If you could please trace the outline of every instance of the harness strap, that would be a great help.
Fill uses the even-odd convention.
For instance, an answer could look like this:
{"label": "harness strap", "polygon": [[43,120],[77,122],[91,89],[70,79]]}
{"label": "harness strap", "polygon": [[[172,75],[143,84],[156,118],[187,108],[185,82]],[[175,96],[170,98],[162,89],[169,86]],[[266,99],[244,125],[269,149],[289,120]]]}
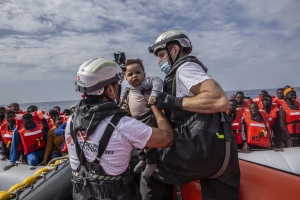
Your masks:
{"label": "harness strap", "polygon": [[223,174],[223,173],[226,169],[228,165],[230,157],[230,152],[231,142],[226,141],[225,144],[226,145],[225,148],[225,156],[222,166],[216,174],[210,177],[211,178],[216,178]]}
{"label": "harness strap", "polygon": [[[224,160],[222,166],[217,173],[210,177],[211,178],[216,178],[222,175],[226,169],[228,165],[230,157],[230,151],[231,145],[231,141],[225,140],[225,155]],[[227,122],[226,121],[223,113],[221,113],[221,121],[223,124]],[[225,137],[226,139],[226,136]]]}
{"label": "harness strap", "polygon": [[[111,136],[120,120],[123,116],[124,115],[116,114],[112,117],[112,118],[110,122],[107,126],[99,142],[98,148],[98,152],[96,157],[99,158],[101,157],[105,150],[107,146]],[[98,158],[97,160],[96,158],[93,162],[98,164],[99,162]]]}
{"label": "harness strap", "polygon": [[77,141],[77,132],[74,131],[73,127],[73,123],[72,121],[74,117],[74,114],[72,117],[72,120],[70,120],[70,134],[75,144],[75,148],[77,156],[80,162],[80,166],[81,165],[85,164],[83,163],[86,162],[86,159],[83,155],[83,159],[81,162],[80,158],[80,154],[79,150],[81,149]]}

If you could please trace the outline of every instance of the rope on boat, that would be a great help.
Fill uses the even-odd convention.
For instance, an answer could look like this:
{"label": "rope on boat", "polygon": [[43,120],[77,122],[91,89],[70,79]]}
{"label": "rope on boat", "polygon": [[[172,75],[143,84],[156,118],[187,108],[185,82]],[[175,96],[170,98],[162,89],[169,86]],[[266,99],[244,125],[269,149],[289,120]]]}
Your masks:
{"label": "rope on boat", "polygon": [[54,159],[50,161],[46,167],[38,169],[32,176],[29,176],[22,181],[24,182],[18,183],[10,187],[8,191],[0,191],[0,200],[8,200],[12,198],[17,197],[18,199],[18,196],[21,192],[25,190],[33,184],[39,179],[42,177],[46,176],[44,175],[46,174],[53,170],[59,165],[63,163],[65,163],[66,159],[68,159],[68,156],[62,156],[64,157],[59,157]]}

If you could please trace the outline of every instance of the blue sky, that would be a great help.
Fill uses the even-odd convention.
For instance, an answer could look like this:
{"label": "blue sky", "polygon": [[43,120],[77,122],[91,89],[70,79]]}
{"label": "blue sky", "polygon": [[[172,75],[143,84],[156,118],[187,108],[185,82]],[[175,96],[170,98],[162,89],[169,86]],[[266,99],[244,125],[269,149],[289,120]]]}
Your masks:
{"label": "blue sky", "polygon": [[186,0],[182,1],[156,0],[147,1],[81,0],[1,0],[0,5],[0,88],[1,92],[0,105],[15,101],[19,103],[70,100],[80,99],[80,94],[75,92],[74,85],[77,70],[81,64],[90,59],[97,57],[113,58],[114,51],[124,51],[127,58],[141,58],[146,68],[146,75],[164,77],[157,64],[157,58],[148,53],[148,48],[162,32],[172,29],[177,29],[189,36],[193,46],[193,52],[209,70],[209,74],[226,90],[238,90],[276,88],[286,85],[300,86],[300,11],[300,0],[294,0],[236,0],[228,1],[222,0],[200,1]]}

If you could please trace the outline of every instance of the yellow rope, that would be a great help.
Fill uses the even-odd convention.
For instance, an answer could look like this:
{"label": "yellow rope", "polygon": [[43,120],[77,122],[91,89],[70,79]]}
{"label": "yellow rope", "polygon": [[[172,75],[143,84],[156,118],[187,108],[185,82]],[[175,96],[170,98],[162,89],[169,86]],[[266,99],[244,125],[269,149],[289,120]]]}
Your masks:
{"label": "yellow rope", "polygon": [[33,176],[30,176],[24,179],[23,182],[19,183],[16,184],[10,187],[8,191],[0,191],[0,200],[8,200],[15,197],[16,194],[24,190],[39,179],[39,178],[43,177],[43,175],[49,172],[55,168],[55,166],[60,164],[64,161],[60,160],[56,160],[54,164],[50,164],[50,166],[47,166],[36,171]]}

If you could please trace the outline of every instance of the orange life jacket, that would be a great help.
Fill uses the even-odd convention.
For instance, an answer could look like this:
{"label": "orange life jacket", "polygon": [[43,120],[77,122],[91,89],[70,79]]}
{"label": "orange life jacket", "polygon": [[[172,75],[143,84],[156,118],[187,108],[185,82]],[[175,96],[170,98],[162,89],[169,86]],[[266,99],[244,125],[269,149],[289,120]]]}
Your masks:
{"label": "orange life jacket", "polygon": [[252,99],[254,103],[260,104],[258,103],[262,102],[262,97],[260,96],[257,97]]}
{"label": "orange life jacket", "polygon": [[271,105],[270,112],[270,114],[269,114],[263,109],[260,110],[260,112],[263,112],[267,117],[271,131],[277,117],[277,113],[278,109],[277,105]]}
{"label": "orange life jacket", "polygon": [[[241,124],[241,119],[243,115],[243,109],[241,108],[237,108],[236,111],[236,116],[235,120],[232,120],[232,130],[235,136],[237,144],[243,144],[242,134],[241,129],[242,125]],[[229,112],[230,111],[226,112],[229,113]]]}
{"label": "orange life jacket", "polygon": [[62,117],[61,121],[63,122],[61,123],[67,122],[69,117],[71,116],[69,115],[62,115],[61,117]]}
{"label": "orange life jacket", "polygon": [[[269,148],[271,144],[270,139],[270,134],[267,130],[266,126],[265,126],[264,122],[259,122],[252,120],[250,116],[250,112],[249,111],[244,113],[244,119],[247,129],[247,143],[251,145],[261,146],[262,147],[267,147]],[[268,128],[268,130],[270,130],[269,126],[268,119],[264,113],[262,112],[260,112],[262,115]]]}
{"label": "orange life jacket", "polygon": [[282,107],[284,111],[286,114],[286,122],[288,131],[290,134],[297,133],[295,134],[300,134],[300,108],[298,105],[298,110],[293,110],[288,107],[287,103],[283,104],[282,103]]}
{"label": "orange life jacket", "polygon": [[[8,130],[8,122],[4,119],[1,125],[0,131],[1,133],[2,139],[4,143],[5,144],[7,149],[10,149],[12,140],[12,138],[14,130]],[[16,150],[21,151],[23,148],[22,143],[20,143],[19,145],[18,143],[18,149]],[[16,120],[15,118],[16,122],[18,122],[17,119]]]}
{"label": "orange life jacket", "polygon": [[272,96],[272,103],[275,103],[279,109],[280,106],[281,108],[281,105],[284,100],[282,99],[277,98],[279,97]]}
{"label": "orange life jacket", "polygon": [[244,99],[243,102],[244,110],[249,110],[250,104],[253,102],[252,99]]}
{"label": "orange life jacket", "polygon": [[23,124],[17,126],[23,146],[24,150],[24,155],[26,155],[31,152],[44,147],[46,146],[44,139],[43,125],[41,123],[37,122],[35,122],[36,126],[33,130],[29,130],[25,129]]}

